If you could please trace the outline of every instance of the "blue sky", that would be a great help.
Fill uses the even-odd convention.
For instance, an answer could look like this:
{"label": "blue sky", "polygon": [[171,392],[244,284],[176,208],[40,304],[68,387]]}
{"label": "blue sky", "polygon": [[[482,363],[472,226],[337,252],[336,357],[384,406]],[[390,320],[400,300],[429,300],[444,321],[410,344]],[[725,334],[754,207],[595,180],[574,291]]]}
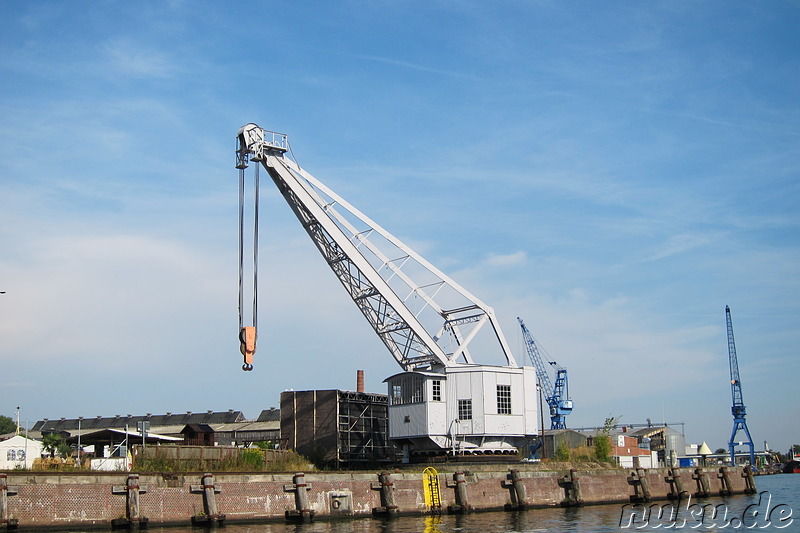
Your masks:
{"label": "blue sky", "polygon": [[237,409],[252,417],[277,403],[282,389],[355,388],[355,369],[365,369],[369,391],[384,392],[383,379],[398,370],[275,190],[262,190],[259,346],[253,373],[242,373],[237,338],[237,175],[234,166],[235,133],[248,121],[288,135],[299,164],[494,308],[519,361],[525,358],[515,318],[520,315],[545,350],[569,369],[575,409],[567,423],[574,427],[601,424],[606,416],[621,416],[621,422],[686,422],[687,440],[725,447],[732,427],[724,307],[732,309],[748,422],[757,446],[785,450],[800,439],[795,423],[800,313],[800,181],[800,6],[795,2],[307,2],[291,4],[194,2],[8,2],[0,7],[0,291],[0,414],[12,415],[19,404],[23,419]]}

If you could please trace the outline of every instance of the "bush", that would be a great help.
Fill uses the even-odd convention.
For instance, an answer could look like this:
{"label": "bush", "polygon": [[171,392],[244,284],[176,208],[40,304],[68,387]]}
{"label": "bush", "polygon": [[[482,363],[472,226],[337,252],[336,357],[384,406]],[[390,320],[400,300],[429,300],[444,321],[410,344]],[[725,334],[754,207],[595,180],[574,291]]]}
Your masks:
{"label": "bush", "polygon": [[555,459],[559,461],[565,462],[570,460],[570,448],[566,443],[562,442],[558,444],[558,445],[555,451]]}
{"label": "bush", "polygon": [[259,449],[245,449],[241,454],[239,458],[240,467],[241,466],[248,470],[259,471],[264,469],[265,459],[263,451]]}
{"label": "bush", "polygon": [[160,456],[140,455],[136,456],[133,469],[138,472],[270,472],[301,471],[313,468],[307,459],[292,451],[263,450],[258,448],[245,448],[220,460],[175,458]]}
{"label": "bush", "polygon": [[612,448],[611,445],[611,441],[609,435],[604,433],[598,433],[594,439],[594,451],[595,459],[600,462],[609,462],[610,460]]}

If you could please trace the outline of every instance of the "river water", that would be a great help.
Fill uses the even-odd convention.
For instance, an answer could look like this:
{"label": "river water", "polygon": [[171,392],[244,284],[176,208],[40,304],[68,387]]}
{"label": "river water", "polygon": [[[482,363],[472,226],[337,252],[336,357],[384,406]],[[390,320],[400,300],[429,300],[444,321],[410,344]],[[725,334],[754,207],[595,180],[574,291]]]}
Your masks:
{"label": "river water", "polygon": [[[725,498],[715,497],[702,500],[689,499],[674,505],[662,501],[647,507],[617,504],[568,508],[535,509],[519,512],[491,512],[475,513],[464,516],[456,515],[399,517],[391,520],[367,518],[331,521],[318,521],[308,524],[265,523],[261,524],[227,524],[219,533],[487,533],[580,532],[604,532],[680,530],[706,532],[743,531],[747,530],[800,532],[800,475],[790,474],[756,477],[756,482],[759,493],[754,495],[737,495]],[[200,533],[208,529],[189,527],[151,527],[146,531],[164,533]]]}

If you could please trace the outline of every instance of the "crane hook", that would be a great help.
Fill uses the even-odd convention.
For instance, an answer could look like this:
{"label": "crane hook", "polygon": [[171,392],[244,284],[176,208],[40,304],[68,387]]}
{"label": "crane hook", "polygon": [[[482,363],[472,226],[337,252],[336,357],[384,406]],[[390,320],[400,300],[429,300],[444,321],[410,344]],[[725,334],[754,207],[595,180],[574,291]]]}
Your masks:
{"label": "crane hook", "polygon": [[252,371],[253,367],[252,363],[254,354],[256,350],[256,328],[252,326],[241,327],[239,338],[240,342],[240,351],[244,357],[244,363],[242,367],[242,371]]}

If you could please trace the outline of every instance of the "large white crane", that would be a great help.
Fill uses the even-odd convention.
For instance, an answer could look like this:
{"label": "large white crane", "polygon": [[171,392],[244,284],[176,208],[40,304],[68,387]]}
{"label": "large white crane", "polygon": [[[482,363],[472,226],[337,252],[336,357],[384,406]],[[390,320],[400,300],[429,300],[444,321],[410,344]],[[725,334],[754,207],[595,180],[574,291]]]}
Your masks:
{"label": "large white crane", "polygon": [[[526,383],[533,383],[532,368],[518,366],[492,309],[302,168],[290,156],[287,136],[248,123],[238,131],[237,165],[242,177],[250,161],[265,169],[343,287],[404,372],[388,378],[390,399],[390,438],[400,441],[406,451],[426,452],[448,450],[452,453],[512,453],[528,437],[537,433],[535,394]],[[246,370],[251,368],[255,344],[255,325],[244,326],[239,322]]]}

